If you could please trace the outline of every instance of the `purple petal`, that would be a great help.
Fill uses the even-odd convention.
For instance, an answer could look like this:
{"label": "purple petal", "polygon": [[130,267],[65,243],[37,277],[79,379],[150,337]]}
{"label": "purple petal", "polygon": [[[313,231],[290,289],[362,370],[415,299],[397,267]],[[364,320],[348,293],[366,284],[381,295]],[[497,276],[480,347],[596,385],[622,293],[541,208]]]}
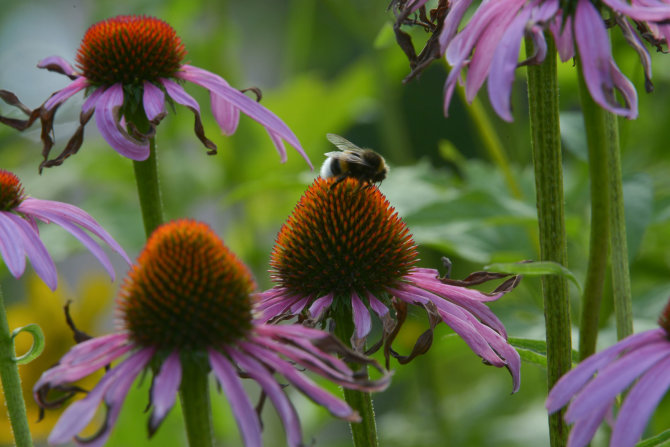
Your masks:
{"label": "purple petal", "polygon": [[367,291],[368,300],[371,308],[380,318],[389,313],[389,308],[379,300],[371,293]]}
{"label": "purple petal", "polygon": [[176,73],[178,77],[201,86],[218,95],[229,102],[231,106],[243,112],[255,120],[278,136],[285,140],[299,152],[307,162],[312,169],[313,167],[295,135],[286,124],[268,109],[248,97],[236,89],[229,86],[225,80],[217,75],[202,69],[188,65],[182,65],[182,71]]}
{"label": "purple petal", "polygon": [[67,442],[79,434],[89,423],[96,414],[96,409],[104,398],[109,407],[107,418],[103,431],[95,441],[86,445],[97,446],[104,444],[109,435],[120,410],[121,405],[130,386],[137,376],[147,364],[153,354],[153,349],[144,349],[135,353],[119,365],[107,372],[93,390],[84,398],[70,405],[62,414],[48,438],[49,442],[53,444],[61,444]]}
{"label": "purple petal", "polygon": [[78,75],[74,69],[66,60],[59,56],[52,56],[45,58],[38,62],[37,67],[47,69],[50,71],[55,71],[65,75],[73,79],[77,77]]}
{"label": "purple petal", "polygon": [[633,350],[640,346],[657,341],[660,339],[664,340],[666,336],[664,330],[659,328],[630,336],[610,347],[587,358],[566,374],[554,385],[547,398],[545,405],[550,414],[555,412],[567,404],[570,400],[586,383],[592,379],[594,374],[614,360],[623,352],[627,350]]}
{"label": "purple petal", "polygon": [[52,95],[44,104],[44,109],[48,111],[54,107],[62,103],[78,92],[88,87],[88,81],[85,77],[80,77],[75,80],[62,89]]}
{"label": "purple petal", "polygon": [[51,290],[55,290],[57,286],[57,273],[55,265],[47,250],[40,239],[39,234],[35,232],[32,226],[19,216],[9,213],[3,214],[12,221],[19,234],[14,237],[20,237],[23,247],[28,258],[38,276],[44,281]]}
{"label": "purple petal", "polygon": [[483,84],[488,75],[490,66],[497,47],[501,42],[502,37],[519,10],[526,2],[526,0],[512,0],[504,2],[491,2],[486,4],[487,10],[490,20],[489,22],[481,22],[486,28],[479,36],[469,66],[465,85],[467,102],[471,102]]}
{"label": "purple petal", "polygon": [[195,113],[200,114],[200,109],[199,105],[196,100],[185,91],[182,86],[175,82],[169,79],[161,79],[161,82],[165,88],[168,95],[171,98],[176,102],[193,110]]}
{"label": "purple petal", "polygon": [[456,33],[465,13],[468,9],[472,1],[473,0],[455,0],[451,2],[449,13],[446,16],[444,22],[443,29],[438,39],[441,53],[445,53],[447,48],[453,39]]}
{"label": "purple petal", "polygon": [[240,111],[224,98],[211,91],[210,94],[211,109],[215,119],[225,136],[234,134],[238,126],[240,115]]}
{"label": "purple petal", "polygon": [[590,414],[575,423],[570,432],[568,443],[569,447],[586,447],[592,439],[599,426],[613,403],[612,400],[597,411]]}
{"label": "purple petal", "polygon": [[[621,81],[625,79],[614,62],[612,56],[609,36],[599,12],[589,0],[579,0],[577,4],[574,28],[575,36],[580,55],[585,82],[594,101],[610,112],[630,118],[634,118],[637,114],[637,98],[633,88],[633,98],[631,98],[631,88]],[[614,93],[615,85],[625,97],[627,105],[623,107],[617,103]]]}
{"label": "purple petal", "polygon": [[668,356],[643,375],[627,395],[617,417],[617,421],[612,432],[610,447],[616,447],[633,446],[641,437],[651,415],[670,386],[670,358]]}
{"label": "purple petal", "polygon": [[335,416],[349,420],[359,420],[358,415],[351,409],[347,403],[336,397],[320,387],[306,376],[296,370],[294,366],[283,360],[275,354],[247,343],[239,343],[248,353],[267,365],[272,369],[280,373],[292,384],[304,394],[318,404],[325,407]]}
{"label": "purple petal", "polygon": [[572,401],[565,415],[565,420],[570,423],[585,417],[592,412],[597,410],[602,406],[610,402],[636,379],[648,369],[670,354],[670,342],[666,340],[660,340],[643,346],[631,351],[602,369],[594,379],[584,386]]}
{"label": "purple petal", "polygon": [[244,445],[248,447],[261,447],[262,445],[260,421],[248,397],[245,392],[234,368],[224,356],[212,348],[208,348],[209,358],[210,364],[229,402],[244,441]]}
{"label": "purple petal", "polygon": [[30,198],[26,198],[17,209],[24,213],[24,210],[30,214],[36,214],[41,211],[46,211],[53,215],[57,215],[73,223],[82,227],[101,239],[111,248],[116,252],[121,255],[128,264],[132,264],[131,260],[123,249],[103,227],[90,215],[78,207],[62,202],[45,200]]}
{"label": "purple petal", "polygon": [[150,122],[158,118],[165,114],[165,109],[164,105],[165,99],[163,91],[158,87],[152,83],[144,80],[143,87],[143,104],[146,115]]}
{"label": "purple petal", "polygon": [[666,3],[656,2],[656,6],[649,6],[643,7],[637,3],[632,5],[620,0],[603,0],[603,2],[614,10],[620,12],[634,20],[642,21],[661,22],[670,19],[670,5]]}
{"label": "purple petal", "polygon": [[354,290],[352,293],[352,308],[355,331],[356,338],[361,339],[368,335],[371,329],[371,320],[370,315],[364,303],[360,299]]}
{"label": "purple petal", "polygon": [[287,152],[284,144],[280,136],[276,133],[266,128],[268,133],[280,156],[280,162],[284,164],[287,160]]}
{"label": "purple petal", "polygon": [[510,104],[510,97],[516,68],[520,50],[520,44],[525,32],[526,23],[530,18],[531,12],[531,8],[524,8],[510,24],[502,37],[491,62],[490,75],[488,79],[488,92],[490,101],[497,114],[504,120],[509,122],[513,121]]}
{"label": "purple petal", "polygon": [[333,300],[333,295],[332,293],[316,299],[309,309],[310,314],[314,319],[318,320],[321,318],[324,311],[330,308]]}
{"label": "purple petal", "polygon": [[10,272],[15,278],[19,278],[25,271],[25,252],[21,241],[22,237],[17,237],[17,229],[11,218],[8,217],[9,212],[0,211],[0,254]]}
{"label": "purple petal", "polygon": [[179,353],[176,349],[166,358],[161,367],[159,374],[155,376],[153,383],[151,400],[153,405],[153,409],[149,424],[150,434],[155,431],[173,406],[175,402],[178,389],[181,383],[182,372]]}
{"label": "purple petal", "polygon": [[105,91],[105,87],[98,87],[87,97],[82,106],[82,113],[87,114],[92,110],[96,108],[98,101],[101,96]]}
{"label": "purple petal", "polygon": [[122,85],[118,83],[106,89],[100,96],[97,102],[95,115],[96,123],[101,134],[108,144],[121,155],[136,161],[141,161],[146,160],[149,156],[149,143],[146,141],[140,141],[130,136],[120,125],[119,110],[124,101],[124,95]]}
{"label": "purple petal", "polygon": [[275,407],[281,419],[286,432],[287,440],[287,444],[292,447],[297,447],[302,445],[302,433],[298,415],[294,407],[274,377],[266,371],[265,367],[261,363],[246,355],[238,352],[232,349],[228,349],[227,352],[232,358],[236,362],[242,367],[251,378],[258,382],[262,389],[270,399]]}
{"label": "purple petal", "polygon": [[552,32],[561,61],[564,62],[574,57],[574,43],[572,31],[572,16],[565,19],[564,24],[561,17],[557,16],[555,20],[550,23],[549,28]]}

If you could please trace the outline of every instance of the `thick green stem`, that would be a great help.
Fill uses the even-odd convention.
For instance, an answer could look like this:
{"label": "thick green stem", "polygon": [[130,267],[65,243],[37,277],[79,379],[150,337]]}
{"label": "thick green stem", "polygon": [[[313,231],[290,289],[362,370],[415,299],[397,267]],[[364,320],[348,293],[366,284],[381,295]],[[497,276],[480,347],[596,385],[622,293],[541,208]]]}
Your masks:
{"label": "thick green stem", "polygon": [[610,243],[610,188],[606,187],[609,181],[609,158],[613,146],[618,149],[616,134],[611,132],[606,111],[594,102],[585,83],[581,68],[581,63],[578,59],[577,69],[579,78],[580,96],[589,152],[589,163],[591,210],[591,224],[588,265],[582,300],[580,331],[579,353],[582,360],[594,353],[596,348],[600,307],[607,268],[609,243]]}
{"label": "thick green stem", "polygon": [[[371,395],[369,393],[343,388],[344,397],[346,402],[355,410],[359,413],[361,419],[361,423],[350,423],[352,434],[354,447],[374,447],[378,446],[378,441],[375,416]],[[354,330],[351,309],[344,309],[342,305],[334,317],[335,323],[335,334],[346,346],[351,346],[350,338]]]}
{"label": "thick green stem", "polygon": [[182,357],[181,361],[182,365],[182,379],[180,387],[180,398],[186,429],[188,441],[190,447],[213,447],[212,414],[209,393],[208,372],[204,366],[200,364],[197,360],[188,355]]}
{"label": "thick green stem", "polygon": [[[150,146],[150,155],[145,161],[133,161],[134,170],[146,236],[149,237],[154,230],[164,222],[163,207],[159,185],[156,146],[155,138],[151,137],[149,140]],[[133,114],[129,110],[125,115],[126,121],[133,124],[139,132],[146,134],[152,129],[143,108],[139,107]]]}
{"label": "thick green stem", "polygon": [[19,447],[32,447],[33,444],[28,423],[25,403],[23,397],[20,378],[17,364],[15,360],[15,353],[14,344],[6,315],[2,290],[0,290],[0,379],[2,383],[2,387],[16,446]]}
{"label": "thick green stem", "polygon": [[[542,65],[528,65],[528,78],[529,108],[536,186],[539,233],[541,252],[541,260],[553,261],[567,267],[567,249],[564,216],[564,204],[560,137],[556,59],[556,48],[551,36],[547,35],[547,55]],[[569,301],[567,291],[567,280],[561,276],[544,276],[542,282],[547,344],[547,363],[548,385],[550,389],[561,376],[571,368],[571,341]],[[566,446],[568,434],[568,425],[563,421],[563,410],[549,416],[550,443],[552,447]],[[530,58],[534,53],[533,42],[527,38],[526,43],[527,54]]]}
{"label": "thick green stem", "polygon": [[160,225],[164,222],[161,193],[159,188],[157,166],[156,146],[154,138],[150,138],[150,157],[146,160],[133,162],[138,192],[145,231],[147,238]]}
{"label": "thick green stem", "polygon": [[609,185],[611,197],[611,211],[610,215],[611,235],[611,243],[610,247],[611,253],[612,277],[614,308],[616,317],[617,335],[619,341],[633,333],[632,309],[632,301],[629,271],[627,242],[621,164],[617,122],[617,117],[611,113],[605,114],[608,137],[612,143],[608,146],[609,150],[609,170],[610,174]]}

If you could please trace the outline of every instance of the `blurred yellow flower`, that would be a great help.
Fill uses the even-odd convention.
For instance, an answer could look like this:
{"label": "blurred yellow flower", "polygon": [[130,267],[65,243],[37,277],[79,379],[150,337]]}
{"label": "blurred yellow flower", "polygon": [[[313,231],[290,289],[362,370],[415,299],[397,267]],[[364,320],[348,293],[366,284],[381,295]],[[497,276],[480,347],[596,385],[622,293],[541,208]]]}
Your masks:
{"label": "blurred yellow flower", "polygon": [[[44,351],[41,356],[28,364],[19,366],[24,398],[26,403],[29,422],[34,441],[45,439],[61,413],[57,410],[46,412],[43,420],[37,424],[39,409],[32,396],[32,387],[43,372],[56,363],[74,344],[73,333],[66,323],[63,308],[67,301],[71,299],[70,313],[78,329],[93,335],[100,332],[98,325],[110,320],[112,299],[115,293],[116,287],[105,275],[90,274],[85,276],[77,286],[76,292],[72,292],[64,283],[53,293],[37,276],[33,274],[28,281],[26,299],[8,307],[7,314],[11,330],[35,322],[43,329],[46,343]],[[0,408],[0,445],[9,445],[13,442],[6,408],[3,404]],[[28,351],[32,343],[32,336],[20,334],[15,341],[17,355],[21,355]],[[85,389],[88,382],[95,384],[97,377],[92,377],[81,383]]]}

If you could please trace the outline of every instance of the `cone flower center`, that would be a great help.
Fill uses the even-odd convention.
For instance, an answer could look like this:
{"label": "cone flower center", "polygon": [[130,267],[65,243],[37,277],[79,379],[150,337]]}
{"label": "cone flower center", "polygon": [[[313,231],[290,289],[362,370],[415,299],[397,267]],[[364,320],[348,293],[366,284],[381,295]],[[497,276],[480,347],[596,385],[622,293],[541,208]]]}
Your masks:
{"label": "cone flower center", "polygon": [[172,27],[165,22],[153,17],[129,15],[122,15],[93,24],[85,34],[76,57],[77,66],[92,85],[112,85],[116,83],[127,85],[139,85],[142,81],[158,82],[158,78],[171,78],[177,72],[186,53],[184,46]]}
{"label": "cone flower center", "polygon": [[16,208],[24,199],[24,193],[23,188],[19,179],[15,174],[4,170],[0,170],[0,211],[10,211]]}
{"label": "cone flower center", "polygon": [[251,326],[251,295],[255,285],[248,270],[206,224],[188,220],[179,220],[162,225],[153,233],[125,281],[119,297],[120,317],[134,340],[141,345],[168,348],[203,349],[209,346],[218,346],[231,343],[245,336]]}
{"label": "cone flower center", "polygon": [[349,178],[331,188],[336,179],[325,180],[318,177],[308,189],[279,233],[271,258],[271,272],[273,280],[297,296],[322,296],[331,292],[340,297],[350,296],[353,289],[363,297],[367,291],[377,295],[403,278],[417,259],[416,247],[408,228],[376,187],[367,187],[356,180]]}

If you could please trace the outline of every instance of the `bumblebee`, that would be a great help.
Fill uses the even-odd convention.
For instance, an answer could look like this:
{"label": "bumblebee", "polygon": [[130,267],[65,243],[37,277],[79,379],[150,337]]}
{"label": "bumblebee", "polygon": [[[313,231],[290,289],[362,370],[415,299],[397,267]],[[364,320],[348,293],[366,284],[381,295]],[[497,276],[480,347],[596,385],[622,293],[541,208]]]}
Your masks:
{"label": "bumblebee", "polygon": [[360,148],[353,143],[338,135],[330,133],[326,135],[328,140],[336,146],[341,151],[335,151],[324,154],[328,157],[324,162],[320,171],[321,178],[336,178],[337,180],[330,188],[334,187],[339,183],[348,177],[356,179],[361,183],[374,184],[381,183],[385,178],[389,170],[383,157],[372,149]]}

